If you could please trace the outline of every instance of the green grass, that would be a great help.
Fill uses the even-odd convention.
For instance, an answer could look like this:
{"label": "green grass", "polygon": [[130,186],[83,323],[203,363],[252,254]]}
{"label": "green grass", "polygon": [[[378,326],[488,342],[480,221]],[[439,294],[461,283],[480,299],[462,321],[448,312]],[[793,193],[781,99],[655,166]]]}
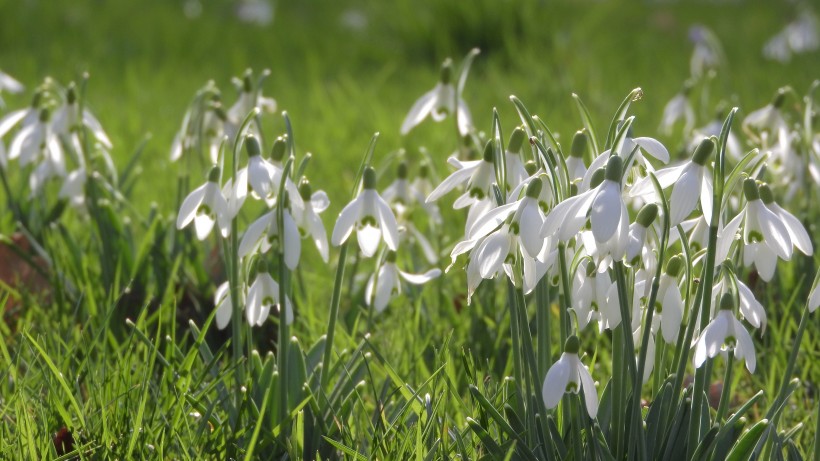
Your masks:
{"label": "green grass", "polygon": [[[305,240],[300,271],[293,279],[297,312],[287,370],[273,374],[279,327],[275,318],[247,339],[260,355],[246,354],[247,388],[237,404],[229,334],[209,327],[213,289],[226,275],[209,267],[218,252],[214,243],[199,244],[190,232],[174,232],[178,201],[205,177],[206,169],[195,163],[169,163],[170,144],[196,91],[214,79],[229,104],[235,99],[229,79],[249,68],[272,71],[263,88],[291,118],[297,155],[314,154],[307,171],[315,188],[327,190],[332,202],[323,219],[329,230],[347,199],[372,133],[380,132],[373,163],[385,171],[378,184],[381,190],[395,177],[386,158],[402,147],[415,162],[422,146],[430,153],[440,177],[446,175],[445,159],[457,148],[451,124],[426,122],[402,139],[398,129],[412,102],[436,83],[440,61],[449,56],[458,62],[473,47],[481,48],[463,93],[479,129],[490,133],[494,107],[507,134],[519,120],[509,96],[514,94],[545,121],[566,147],[581,124],[571,93],[581,95],[600,131],[632,88],[642,87],[644,99],[632,105],[635,135],[657,136],[678,156],[681,139],[656,135],[663,105],[680,89],[689,72],[689,25],[707,24],[721,40],[729,63],[712,84],[708,106],[697,106],[699,126],[711,119],[718,101],[741,108],[739,119],[768,102],[779,87],[790,84],[801,96],[820,74],[817,51],[784,64],[763,60],[761,46],[797,14],[790,4],[775,2],[543,2],[479,0],[475,2],[355,1],[277,2],[273,24],[261,28],[234,20],[231,2],[208,2],[201,17],[185,19],[181,1],[110,2],[79,0],[68,3],[21,1],[0,4],[0,68],[27,84],[24,95],[2,95],[10,109],[29,104],[32,89],[47,75],[64,84],[90,72],[86,100],[112,138],[114,159],[121,170],[148,135],[127,207],[101,192],[113,204],[100,206],[91,222],[71,211],[36,234],[60,271],[48,273],[49,295],[6,288],[0,360],[0,457],[36,459],[58,457],[51,435],[66,425],[82,459],[205,459],[252,455],[267,459],[287,452],[292,458],[313,457],[308,448],[378,459],[439,459],[460,454],[473,460],[492,452],[492,442],[515,439],[497,419],[511,400],[513,365],[505,283],[482,284],[473,306],[465,307],[466,276],[456,268],[420,290],[411,289],[377,318],[363,304],[364,282],[376,263],[350,255],[333,352],[331,386],[301,386],[314,375],[321,357],[338,250],[331,248],[331,266],[324,265]],[[779,386],[816,263],[802,255],[780,265],[775,280],[755,291],[770,316],[766,335],[755,334],[759,370],[752,376],[738,366],[733,376],[739,404],[762,388],[767,402],[753,406],[748,420],[760,421]],[[794,373],[802,380],[781,419],[781,431],[805,421],[797,437],[799,449],[809,459],[817,426],[818,332],[816,317],[811,317]],[[589,328],[584,341],[595,364],[593,375],[604,384],[611,362],[609,341]],[[439,237],[444,254],[460,237],[464,217],[447,210],[453,229]],[[286,131],[282,117],[267,116],[262,120],[267,140]],[[0,233],[10,236],[16,228],[11,212],[0,213]],[[361,31],[345,26],[341,18],[356,12],[367,20]],[[273,397],[281,386],[290,386],[287,409]],[[241,229],[263,209],[253,204],[243,215]],[[469,429],[468,417],[489,432],[488,439]],[[723,361],[717,360],[713,379],[723,375]],[[53,198],[60,185],[51,184],[46,195]],[[25,182],[8,168],[14,185]],[[561,347],[553,340],[553,357]]]}

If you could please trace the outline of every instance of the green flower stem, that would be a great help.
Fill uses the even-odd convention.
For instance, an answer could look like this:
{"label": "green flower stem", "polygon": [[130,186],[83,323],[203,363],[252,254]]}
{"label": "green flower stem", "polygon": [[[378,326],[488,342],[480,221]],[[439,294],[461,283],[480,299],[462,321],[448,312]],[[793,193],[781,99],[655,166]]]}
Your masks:
{"label": "green flower stem", "polygon": [[539,379],[544,379],[551,363],[551,358],[550,303],[549,283],[546,277],[542,277],[537,284],[535,293],[536,301],[537,349],[538,355],[537,372]]}
{"label": "green flower stem", "polygon": [[342,286],[344,279],[345,261],[349,243],[347,239],[340,247],[339,260],[338,260],[335,279],[330,308],[330,314],[323,355],[322,366],[320,370],[320,384],[322,388],[326,386],[329,378],[329,370],[335,330],[339,309]]}
{"label": "green flower stem", "polygon": [[624,448],[624,410],[623,406],[624,402],[624,388],[625,388],[623,368],[624,368],[623,338],[624,334],[623,329],[623,319],[621,324],[612,330],[612,377],[610,383],[612,391],[612,420],[610,434],[614,434],[614,442],[613,447],[616,458],[623,458]]}
{"label": "green flower stem", "polygon": [[564,242],[559,242],[558,248],[559,267],[561,278],[564,306],[560,306],[559,313],[560,339],[562,345],[566,342],[570,326],[569,311],[572,305],[571,300],[570,277],[568,268]]}
{"label": "green flower stem", "polygon": [[515,294],[516,289],[512,281],[508,281],[508,304],[509,308],[513,358],[513,372],[515,383],[516,393],[515,406],[520,415],[525,415],[525,405],[526,395],[523,390],[524,381],[522,372],[523,364],[521,353],[521,344],[519,320],[518,305]]}
{"label": "green flower stem", "polygon": [[715,420],[717,423],[721,423],[724,418],[725,418],[731,396],[731,385],[734,354],[734,349],[729,349],[727,354],[726,367],[724,378],[723,387]]}

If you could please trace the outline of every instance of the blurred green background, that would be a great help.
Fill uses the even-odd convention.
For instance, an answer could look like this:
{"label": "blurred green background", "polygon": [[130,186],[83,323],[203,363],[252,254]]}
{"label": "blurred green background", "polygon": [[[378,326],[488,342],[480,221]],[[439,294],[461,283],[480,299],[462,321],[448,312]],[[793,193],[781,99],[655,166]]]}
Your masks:
{"label": "blurred green background", "polygon": [[[645,99],[634,106],[637,134],[655,136],[662,108],[688,77],[692,44],[687,38],[689,26],[699,23],[711,28],[722,42],[729,65],[717,78],[712,93],[747,112],[765,104],[777,88],[788,83],[802,93],[820,73],[818,52],[797,56],[788,65],[766,60],[760,51],[764,43],[800,13],[796,3],[775,1],[583,2],[549,2],[510,0],[446,1],[339,1],[274,2],[272,22],[264,26],[242,22],[236,17],[237,2],[207,1],[196,3],[166,0],[117,1],[77,0],[66,2],[35,0],[5,0],[0,7],[0,68],[28,85],[24,95],[4,95],[10,109],[28,104],[32,88],[48,75],[65,84],[89,71],[88,101],[115,143],[114,155],[124,161],[147,133],[152,134],[143,158],[144,177],[137,190],[145,200],[162,201],[175,187],[174,175],[167,173],[169,147],[187,106],[197,89],[213,78],[229,105],[235,98],[230,79],[249,67],[273,72],[263,88],[292,118],[298,148],[315,154],[310,172],[331,194],[349,190],[357,161],[375,130],[382,134],[376,158],[399,147],[425,145],[443,160],[454,148],[450,124],[425,123],[402,140],[397,129],[414,100],[436,83],[440,61],[450,55],[458,62],[473,47],[481,48],[464,93],[479,128],[488,129],[493,107],[498,107],[507,131],[518,121],[507,96],[515,94],[556,131],[566,137],[581,126],[570,94],[575,91],[584,99],[598,125],[606,123],[619,102],[633,87],[643,87]],[[708,121],[715,108],[697,107],[700,126]],[[269,135],[283,131],[280,118],[269,116]],[[202,7],[198,17],[185,14],[194,4]],[[333,216],[342,205],[337,199],[331,209]],[[334,179],[341,170],[344,181]]]}

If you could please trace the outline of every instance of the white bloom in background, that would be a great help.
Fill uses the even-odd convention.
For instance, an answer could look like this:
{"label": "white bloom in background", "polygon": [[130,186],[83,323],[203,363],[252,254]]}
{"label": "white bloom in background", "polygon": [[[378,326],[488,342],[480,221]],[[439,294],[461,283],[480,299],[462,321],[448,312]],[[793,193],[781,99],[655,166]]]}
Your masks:
{"label": "white bloom in background", "polygon": [[467,106],[454,86],[452,82],[453,73],[452,60],[448,58],[442,63],[440,80],[433,89],[424,94],[414,103],[402,124],[400,132],[403,136],[429,116],[436,122],[444,120],[448,115],[453,114],[457,115],[459,132],[463,136],[469,133],[472,127],[472,118]]}
{"label": "white bloom in background", "polygon": [[177,228],[181,229],[193,222],[198,240],[204,240],[212,230],[214,223],[218,223],[222,236],[227,237],[230,232],[229,206],[218,185],[220,174],[220,167],[213,167],[210,172],[206,183],[192,191],[183,201],[177,218]]}
{"label": "white bloom in background", "polygon": [[[252,80],[253,74],[249,68],[245,73],[242,79],[233,79],[239,90],[239,96],[237,100],[228,110],[226,114],[229,125],[228,136],[232,139],[236,134],[236,132],[245,118],[256,107],[268,113],[275,113],[277,106],[275,99],[263,97],[260,88],[256,89]],[[267,75],[267,71],[264,72],[263,77]],[[255,122],[254,125],[259,129]]]}
{"label": "white bloom in background", "polygon": [[772,37],[763,47],[763,53],[766,58],[786,63],[791,60],[793,54],[801,54],[817,50],[820,46],[820,34],[818,31],[818,20],[810,10],[804,9],[798,18],[787,25],[783,30]]}
{"label": "white bloom in background", "polygon": [[673,126],[683,119],[683,133],[686,134],[692,130],[695,120],[695,116],[694,111],[689,101],[688,96],[691,89],[690,85],[686,84],[683,90],[675,95],[666,105],[664,108],[660,125],[660,131],[668,135],[672,133]]}
{"label": "white bloom in background", "polygon": [[442,224],[442,219],[440,210],[437,204],[433,202],[429,202],[425,199],[434,189],[432,182],[430,180],[430,166],[425,160],[420,164],[418,174],[411,184],[411,189],[421,196],[419,203],[424,209],[432,223],[438,225]]}
{"label": "white bloom in background", "polygon": [[754,345],[751,336],[745,328],[735,317],[732,312],[735,302],[731,293],[724,293],[720,302],[720,309],[716,316],[701,333],[695,346],[694,365],[697,369],[704,364],[707,358],[714,358],[719,351],[733,349],[735,358],[745,359],[746,367],[752,374],[756,367],[756,358]]}
{"label": "white bloom in background", "polygon": [[[221,330],[227,327],[232,318],[233,307],[230,295],[230,287],[229,282],[225,281],[219,286],[215,292],[214,299],[214,305],[216,309],[216,313],[215,317],[217,328]],[[240,303],[245,303],[240,297]]]}
{"label": "white bloom in background", "polygon": [[270,0],[240,0],[236,8],[236,15],[241,21],[262,26],[266,26],[272,22],[274,13],[273,6],[270,2]]}
{"label": "white bloom in background", "polygon": [[597,415],[598,405],[598,397],[594,382],[588,369],[581,362],[579,357],[580,343],[577,337],[573,335],[568,338],[564,347],[564,351],[558,361],[551,366],[546,376],[542,389],[542,395],[545,405],[548,409],[555,408],[565,393],[578,393],[582,389],[587,411],[590,417],[594,419]]}
{"label": "white bloom in background", "polygon": [[[24,90],[24,86],[18,81],[9,75],[1,71],[0,72],[0,95],[4,91],[14,94],[22,92]],[[0,107],[3,107],[5,104],[1,96],[0,99]]]}
{"label": "white bloom in background", "polygon": [[783,116],[780,109],[785,102],[786,90],[780,89],[776,94],[771,103],[748,114],[742,123],[742,127],[752,140],[760,144],[762,149],[766,150],[771,149],[774,145],[774,150],[780,155],[785,155],[790,149],[791,140],[788,125]]}
{"label": "white bloom in background", "polygon": [[[258,266],[256,278],[248,290],[247,300],[245,310],[247,320],[251,326],[261,326],[267,318],[272,308],[278,309],[282,308],[279,303],[280,288],[278,284],[270,275],[267,271],[267,264],[261,260]],[[289,326],[293,321],[293,310],[291,301],[286,296],[285,317],[285,321]]]}
{"label": "white bloom in background", "polygon": [[79,105],[77,101],[76,89],[73,83],[67,88],[66,97],[64,103],[55,111],[53,119],[53,130],[58,134],[68,136],[75,133],[75,130],[79,129],[81,124],[88,128],[99,143],[109,149],[112,147],[111,141],[103,129],[96,117],[85,107],[82,114],[79,113]]}
{"label": "white bloom in background", "polygon": [[[713,190],[712,179],[707,166],[715,147],[713,141],[709,138],[704,138],[697,147],[691,160],[681,165],[658,170],[655,174],[662,189],[672,186],[672,192],[669,200],[670,226],[674,227],[690,215],[699,201],[703,211],[703,216],[708,224],[711,219],[712,212]],[[642,197],[646,200],[657,200],[656,192],[651,178],[647,176],[636,183],[629,192],[632,197]]]}
{"label": "white bloom in background", "polygon": [[705,75],[706,71],[715,69],[719,67],[722,61],[723,52],[719,41],[713,32],[706,27],[698,24],[690,27],[689,32],[689,38],[695,46],[690,61],[690,72],[693,77],[699,78]]}
{"label": "white bloom in background", "polygon": [[578,331],[583,331],[591,321],[597,321],[599,325],[599,331],[615,328],[621,321],[617,297],[617,287],[612,281],[608,271],[598,272],[595,264],[590,263],[585,266],[579,266],[573,279],[572,292],[572,306],[570,310],[574,312],[578,326]]}
{"label": "white bloom in background", "polygon": [[50,121],[50,113],[48,109],[43,109],[38,112],[40,116],[33,122],[22,126],[13,139],[8,152],[9,160],[19,159],[20,167],[45,159],[53,163],[53,167],[63,175],[65,174],[65,158],[60,142],[53,130]]}
{"label": "white bloom in background", "polygon": [[741,212],[725,226],[718,240],[718,255],[722,258],[728,254],[732,243],[742,222],[743,222],[743,261],[746,266],[754,265],[763,280],[770,281],[774,274],[778,257],[787,261],[791,258],[793,247],[792,241],[783,219],[768,209],[761,199],[757,184],[754,179],[748,178],[743,182],[743,189],[747,204]]}
{"label": "white bloom in background", "polygon": [[366,167],[363,176],[363,191],[342,210],[332,232],[331,243],[335,246],[341,245],[350,235],[355,228],[357,232],[357,239],[362,253],[367,257],[373,256],[378,248],[379,242],[383,239],[390,250],[396,251],[399,243],[398,226],[395,216],[389,206],[381,197],[375,189],[376,185],[376,174],[372,167]]}
{"label": "white bloom in background", "polygon": [[329,249],[325,227],[321,219],[318,215],[327,209],[330,203],[328,196],[324,191],[320,191],[312,192],[312,188],[306,178],[303,178],[299,186],[299,192],[305,205],[301,208],[294,208],[294,220],[298,228],[300,235],[304,238],[310,237],[313,241],[320,255],[326,264],[329,258]]}
{"label": "white bloom in background", "polygon": [[243,258],[252,253],[256,252],[265,253],[274,245],[283,249],[285,265],[291,270],[295,270],[300,258],[301,250],[301,238],[298,228],[293,219],[287,206],[283,210],[283,224],[284,236],[280,236],[279,224],[277,216],[277,209],[273,209],[252,223],[247,229],[239,245],[238,253],[239,257]]}
{"label": "white bloom in background", "polygon": [[[722,130],[723,122],[723,114],[719,114],[715,119],[702,127],[696,128],[692,133],[688,149],[692,151],[696,150],[703,138],[708,138],[712,137],[719,138]],[[743,154],[741,144],[733,130],[730,130],[727,139],[727,143],[726,150],[729,155],[736,160],[739,160]]]}
{"label": "white bloom in background", "polygon": [[42,115],[40,107],[42,98],[42,93],[38,91],[34,96],[31,105],[27,108],[15,110],[3,116],[0,120],[0,138],[4,137],[7,133],[19,123],[21,126],[21,130],[29,126],[37,123]]}
{"label": "white bloom in background", "polygon": [[368,306],[373,306],[378,314],[384,311],[390,300],[401,293],[401,279],[416,285],[421,285],[441,275],[440,269],[434,268],[422,274],[414,274],[401,271],[396,264],[396,253],[393,251],[388,251],[386,255],[385,260],[377,272],[370,276],[367,283],[365,293],[365,301]]}
{"label": "white bloom in background", "polygon": [[85,199],[84,190],[87,177],[86,171],[84,167],[80,167],[67,175],[58,193],[58,198],[67,200],[72,207],[77,208],[82,208],[85,203]]}
{"label": "white bloom in background", "polygon": [[820,305],[820,283],[814,285],[814,287],[810,293],[808,301],[808,307],[810,312],[814,312]]}
{"label": "white bloom in background", "polygon": [[466,191],[454,203],[453,208],[458,209],[473,205],[483,200],[491,197],[491,186],[495,181],[494,154],[491,140],[485,146],[483,160],[461,162],[452,157],[447,161],[459,168],[442,181],[428,196],[426,200],[429,203],[437,200],[461,184],[466,184]]}
{"label": "white bloom in background", "polygon": [[576,132],[573,138],[570,151],[570,156],[566,159],[566,163],[569,177],[568,179],[571,181],[584,178],[587,171],[587,168],[584,162],[584,155],[587,150],[588,141],[586,129]]}

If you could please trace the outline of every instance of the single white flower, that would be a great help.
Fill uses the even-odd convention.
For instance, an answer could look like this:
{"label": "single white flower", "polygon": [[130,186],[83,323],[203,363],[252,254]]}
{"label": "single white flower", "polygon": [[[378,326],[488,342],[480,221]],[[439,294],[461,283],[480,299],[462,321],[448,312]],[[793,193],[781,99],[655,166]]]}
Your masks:
{"label": "single white flower", "polygon": [[418,174],[411,184],[411,187],[415,194],[419,194],[420,198],[419,203],[423,208],[427,214],[432,224],[438,225],[442,223],[442,219],[440,210],[437,204],[433,202],[429,202],[425,199],[434,189],[432,182],[430,180],[430,166],[425,160],[420,164]]}
{"label": "single white flower", "polygon": [[304,206],[303,208],[294,208],[294,218],[300,234],[304,238],[311,237],[323,261],[327,264],[329,257],[329,250],[326,231],[323,223],[319,215],[328,208],[330,201],[327,195],[324,191],[319,191],[313,192],[310,184],[307,180],[303,178],[299,186],[299,190]]}
{"label": "single white flower", "polygon": [[699,78],[705,75],[706,71],[715,69],[719,67],[721,63],[723,54],[721,45],[714,33],[705,26],[697,24],[690,27],[689,32],[689,38],[695,45],[690,61],[690,72],[693,77]]}
{"label": "single white flower", "polygon": [[85,168],[80,167],[67,175],[58,193],[58,198],[67,200],[72,207],[77,208],[81,208],[85,203],[85,196],[84,192],[87,176]]}
{"label": "single white flower", "polygon": [[[257,274],[255,280],[248,290],[247,300],[245,310],[247,320],[251,326],[261,326],[267,318],[272,307],[276,309],[281,309],[280,303],[280,289],[279,285],[270,275],[267,271],[267,265],[262,261],[259,265]],[[293,310],[291,301],[286,296],[285,316],[284,316],[286,324],[290,325],[293,321]]]}
{"label": "single white flower", "polygon": [[[238,130],[245,117],[256,107],[268,113],[272,113],[276,111],[277,105],[274,99],[262,96],[261,88],[255,88],[252,71],[249,68],[245,73],[242,79],[235,78],[234,81],[239,90],[239,96],[237,100],[228,110],[226,114],[228,123],[226,129],[229,138],[232,139],[236,136]],[[251,132],[259,130],[258,122],[254,121],[251,125]]]}
{"label": "single white flower", "polygon": [[4,107],[5,105],[1,95],[3,91],[14,94],[19,93],[23,91],[24,87],[21,83],[9,75],[1,71],[0,72],[0,107]]}
{"label": "single white flower", "polygon": [[675,344],[678,337],[685,307],[678,282],[678,278],[682,272],[683,260],[678,254],[670,258],[665,271],[661,276],[659,287],[656,299],[654,319],[659,319],[660,323],[660,327],[664,340],[669,344]]}
{"label": "single white flower", "polygon": [[284,236],[280,235],[277,209],[271,210],[252,223],[247,229],[239,245],[238,253],[239,257],[243,258],[252,253],[256,252],[265,253],[274,245],[283,248],[285,265],[291,270],[295,270],[300,258],[301,250],[301,238],[298,228],[290,214],[289,208],[285,206],[283,213],[283,224]]}
{"label": "single white flower", "polygon": [[739,302],[739,313],[753,327],[761,330],[761,334],[765,333],[767,322],[767,316],[763,305],[755,298],[753,293],[749,287],[733,274],[726,276],[731,278],[731,283],[728,279],[722,279],[712,287],[712,301],[713,311],[723,294],[730,293],[736,288],[737,295]]}
{"label": "single white flower", "polygon": [[214,305],[216,309],[216,313],[215,317],[217,328],[222,331],[230,322],[232,318],[233,307],[230,294],[230,287],[229,282],[225,281],[219,286],[215,292],[214,297]]}
{"label": "single white flower", "polygon": [[103,129],[96,117],[85,107],[81,116],[75,87],[72,83],[67,89],[65,101],[54,113],[53,129],[58,134],[68,136],[74,134],[81,124],[88,128],[99,143],[109,149],[112,147],[111,141]]}
{"label": "single white flower", "polygon": [[458,128],[461,135],[466,135],[470,132],[472,125],[472,118],[466,104],[456,90],[452,82],[453,73],[452,62],[449,58],[442,64],[440,80],[433,89],[424,94],[414,103],[402,124],[400,132],[403,136],[429,116],[436,122],[442,121],[450,114],[456,114],[458,121]]}
{"label": "single white flower", "polygon": [[643,257],[652,251],[647,251],[647,236],[649,228],[651,227],[658,215],[658,206],[653,203],[647,203],[639,212],[635,222],[630,225],[625,252],[625,262],[632,266],[637,266],[643,260],[645,268],[654,261],[654,257],[650,258]]}
{"label": "single white flower", "polygon": [[426,198],[427,203],[435,201],[461,184],[466,184],[466,191],[454,203],[453,208],[458,209],[470,206],[480,201],[491,197],[491,188],[495,181],[494,156],[492,140],[486,144],[482,160],[461,162],[452,157],[447,162],[457,165],[459,169],[443,180]]}
{"label": "single white flower", "polygon": [[441,275],[441,270],[434,268],[422,274],[414,274],[401,271],[396,264],[396,253],[393,251],[388,251],[384,262],[376,273],[370,276],[367,283],[365,293],[365,301],[368,306],[373,306],[377,313],[382,313],[392,298],[401,293],[401,282],[400,278],[410,283],[417,285],[423,284]]}
{"label": "single white flower", "polygon": [[[672,192],[669,200],[670,226],[674,227],[690,215],[699,201],[703,211],[703,216],[707,223],[711,222],[713,194],[712,179],[707,166],[709,158],[714,150],[714,142],[709,138],[704,138],[697,147],[691,160],[681,165],[658,170],[655,174],[662,189],[672,186]],[[629,192],[632,197],[642,197],[646,200],[657,200],[654,186],[651,178],[647,176],[636,183]]]}
{"label": "single white flower", "polygon": [[682,91],[678,93],[668,102],[664,108],[660,125],[660,130],[667,135],[672,133],[673,126],[681,120],[684,122],[683,129],[684,134],[688,133],[692,130],[695,120],[695,116],[694,111],[689,101],[688,96],[691,89],[687,83]]}
{"label": "single white flower", "polygon": [[720,350],[734,349],[734,357],[745,360],[746,367],[752,374],[756,367],[756,360],[754,344],[750,335],[745,328],[735,317],[732,312],[735,303],[731,293],[725,293],[721,299],[719,312],[701,333],[695,346],[694,365],[697,369],[703,365],[707,358],[714,358]]}
{"label": "single white flower", "polygon": [[587,411],[590,417],[594,419],[597,415],[598,405],[598,397],[594,382],[588,369],[582,364],[578,355],[580,348],[580,343],[577,337],[573,335],[568,338],[564,347],[564,351],[558,361],[551,366],[546,376],[542,389],[542,395],[545,405],[548,409],[555,408],[565,393],[578,393],[582,389]]}
{"label": "single white flower", "polygon": [[771,144],[775,145],[775,150],[781,153],[785,153],[790,150],[791,139],[790,138],[788,125],[781,112],[781,108],[785,102],[786,90],[781,88],[775,95],[772,101],[767,105],[748,114],[742,123],[742,128],[749,136],[754,141],[760,144],[763,151],[771,148]]}
{"label": "single white flower", "polygon": [[578,331],[583,331],[589,323],[597,320],[600,332],[614,328],[621,323],[621,319],[617,296],[617,287],[612,281],[608,271],[598,272],[595,264],[591,263],[579,266],[576,271],[572,287],[572,305],[570,309],[575,315],[578,326]]}
{"label": "single white flower", "polygon": [[770,188],[767,184],[761,184],[759,188],[760,197],[765,207],[776,215],[781,221],[787,230],[793,246],[806,255],[813,255],[813,246],[809,235],[805,227],[800,220],[776,203],[772,192]]}
{"label": "single white flower", "polygon": [[63,150],[59,140],[52,128],[50,121],[50,111],[46,109],[41,109],[37,120],[32,123],[24,124],[14,137],[8,151],[9,160],[19,159],[20,167],[46,159],[52,162],[52,166],[63,175],[65,174],[65,160]]}
{"label": "single white flower", "polygon": [[363,176],[363,191],[341,211],[332,233],[331,242],[335,247],[346,241],[355,228],[357,232],[357,239],[362,253],[367,257],[374,255],[378,247],[379,242],[383,239],[390,250],[396,251],[399,243],[398,226],[395,216],[389,206],[381,197],[375,189],[376,185],[376,174],[372,167],[366,167]]}
{"label": "single white flower", "polygon": [[206,183],[192,191],[183,201],[177,218],[177,228],[181,229],[194,222],[197,238],[203,241],[211,231],[215,222],[218,222],[219,228],[223,237],[227,237],[230,232],[229,206],[218,185],[220,173],[219,167],[213,167],[210,172]]}

